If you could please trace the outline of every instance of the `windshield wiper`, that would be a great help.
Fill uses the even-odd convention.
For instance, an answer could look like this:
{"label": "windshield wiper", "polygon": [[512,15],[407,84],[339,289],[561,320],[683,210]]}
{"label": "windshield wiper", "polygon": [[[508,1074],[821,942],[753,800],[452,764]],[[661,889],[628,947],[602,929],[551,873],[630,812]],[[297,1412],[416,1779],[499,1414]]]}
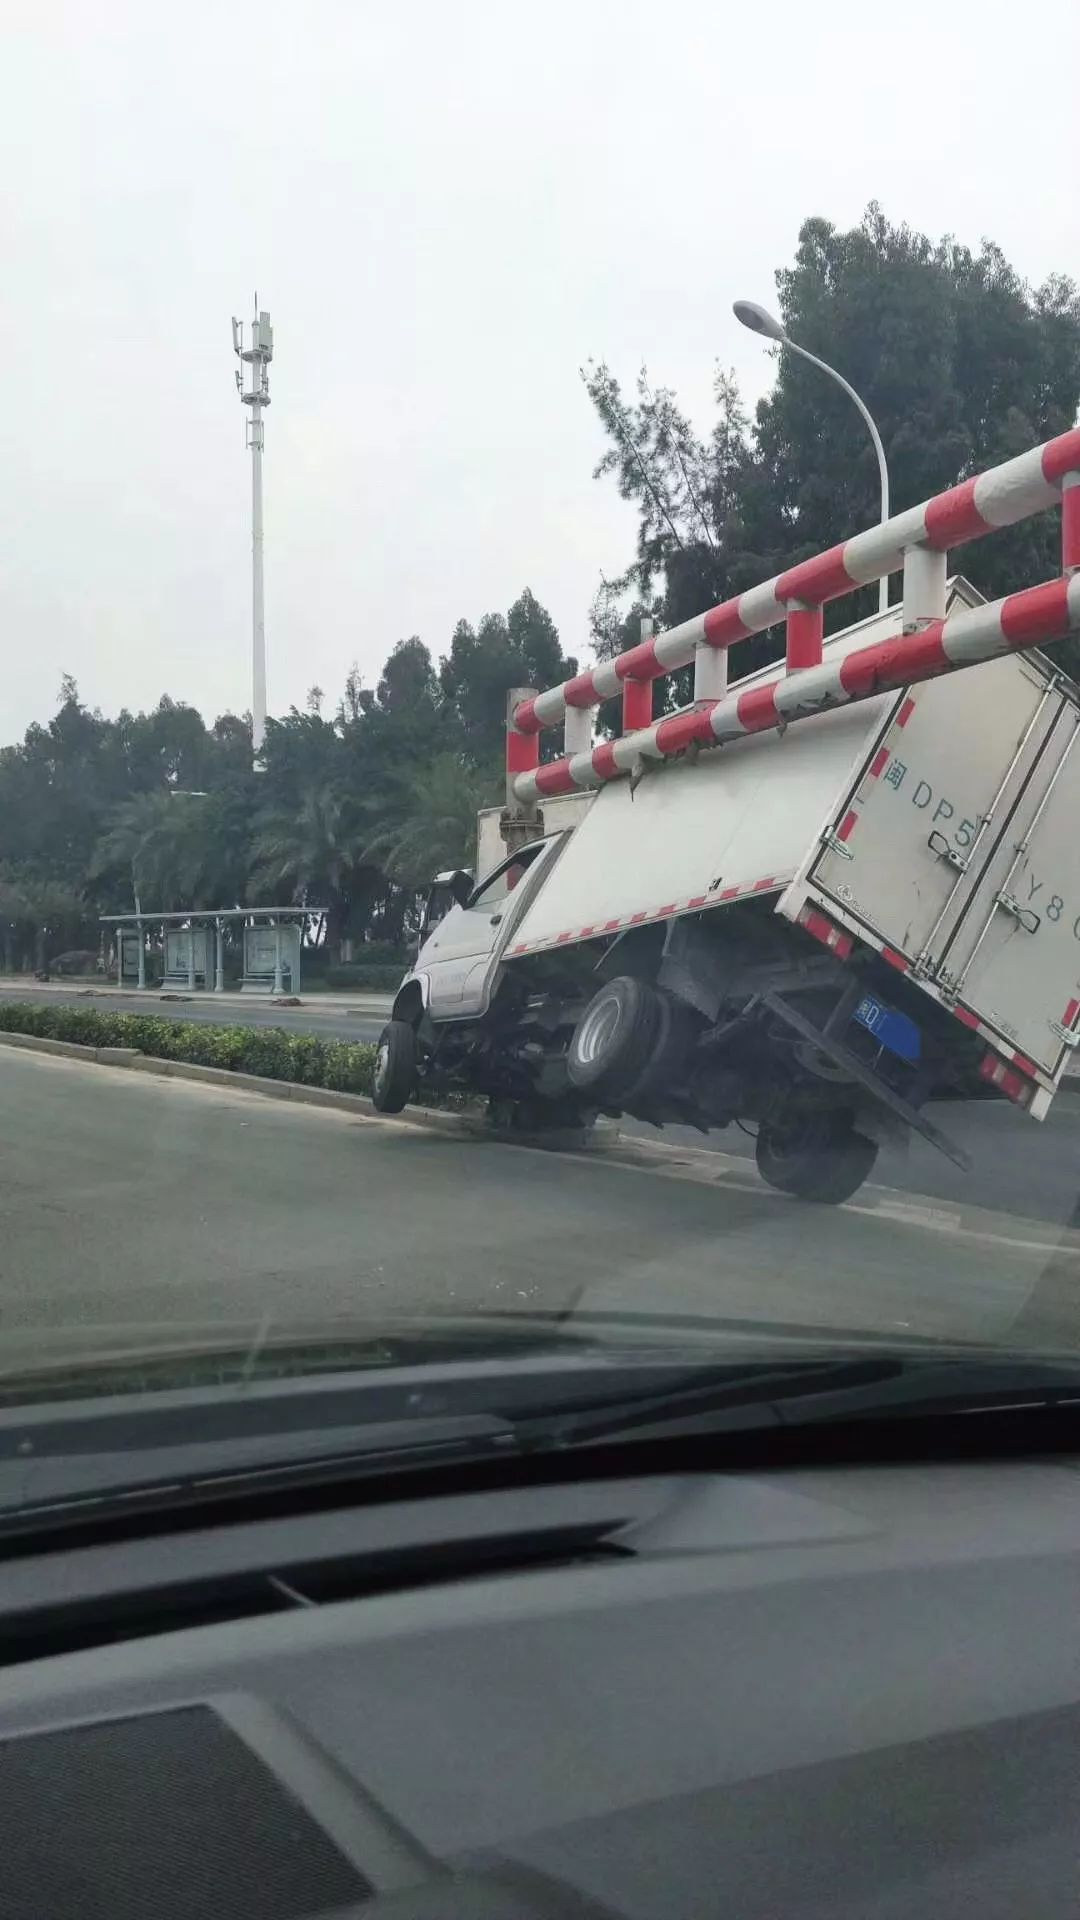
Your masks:
{"label": "windshield wiper", "polygon": [[140,1415],[126,1425],[127,1445],[120,1447],[115,1430],[94,1435],[40,1433],[33,1450],[0,1456],[0,1541],[33,1532],[269,1495],[461,1468],[469,1469],[618,1444],[902,1420],[913,1423],[947,1416],[1014,1415],[1080,1407],[1080,1362],[962,1350],[941,1353],[881,1352],[777,1362],[683,1363],[587,1371],[564,1365],[546,1377],[486,1369],[464,1381],[443,1375],[436,1383],[444,1404],[436,1413],[404,1410],[418,1390],[364,1383],[352,1393],[381,1418],[289,1426],[276,1405],[274,1426],[247,1433],[221,1432],[197,1441],[179,1438],[168,1414],[169,1433],[140,1448]]}
{"label": "windshield wiper", "polygon": [[516,1442],[525,1451],[583,1447],[612,1441],[662,1439],[797,1426],[1050,1410],[1080,1405],[1080,1364],[1014,1356],[965,1355],[905,1356],[802,1362],[789,1366],[729,1368],[671,1389],[643,1392],[577,1409],[556,1408],[515,1423]]}

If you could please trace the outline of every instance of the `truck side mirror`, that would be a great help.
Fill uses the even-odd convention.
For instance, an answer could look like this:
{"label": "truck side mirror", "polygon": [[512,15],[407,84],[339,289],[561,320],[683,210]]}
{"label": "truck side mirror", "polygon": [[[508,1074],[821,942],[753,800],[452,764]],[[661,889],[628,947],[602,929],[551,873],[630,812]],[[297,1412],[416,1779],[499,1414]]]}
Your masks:
{"label": "truck side mirror", "polygon": [[451,876],[449,883],[451,893],[456,904],[460,906],[464,906],[472,892],[474,883],[472,874],[466,870],[455,870]]}

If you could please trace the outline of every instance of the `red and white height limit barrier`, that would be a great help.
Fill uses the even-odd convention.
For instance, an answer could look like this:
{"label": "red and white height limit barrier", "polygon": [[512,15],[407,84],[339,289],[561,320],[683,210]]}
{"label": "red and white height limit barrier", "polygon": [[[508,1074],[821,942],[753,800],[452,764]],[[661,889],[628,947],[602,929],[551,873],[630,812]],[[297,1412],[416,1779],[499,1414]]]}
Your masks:
{"label": "red and white height limit barrier", "polygon": [[[1003,653],[1053,642],[1080,628],[1080,427],[883,523],[786,572],[545,692],[518,702],[507,730],[507,796],[510,807],[603,784],[647,761],[788,724],[805,716],[985,661]],[[1011,525],[1060,503],[1062,510],[1062,577],[946,619],[946,555],[950,549],[995,529]],[[902,568],[903,572],[903,634],[850,652],[842,660],[822,661],[823,608],[827,602]],[[784,675],[727,695],[726,648],[786,620],[787,646]],[[651,725],[651,682],[694,662],[694,705]],[[622,692],[625,730],[621,738],[592,746],[592,708]],[[565,758],[539,767],[539,733],[561,723],[565,730]]]}

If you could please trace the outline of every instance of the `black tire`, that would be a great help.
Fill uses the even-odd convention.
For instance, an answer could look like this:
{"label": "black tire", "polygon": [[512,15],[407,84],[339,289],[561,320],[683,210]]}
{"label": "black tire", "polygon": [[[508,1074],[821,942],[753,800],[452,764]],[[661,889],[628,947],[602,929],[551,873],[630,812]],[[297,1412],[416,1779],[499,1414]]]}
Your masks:
{"label": "black tire", "polygon": [[666,1085],[676,1078],[684,1067],[695,1036],[694,1016],[686,1006],[665,993],[657,992],[658,1018],[656,1033],[650,1052],[643,1066],[623,1093],[625,1112],[636,1113],[643,1109],[646,1117],[657,1096],[661,1096]]}
{"label": "black tire", "polygon": [[567,1075],[572,1085],[603,1105],[617,1103],[646,1067],[661,1029],[662,1018],[659,997],[651,986],[630,976],[619,976],[602,986],[583,1011],[572,1036],[567,1058]]}
{"label": "black tire", "polygon": [[800,1199],[820,1204],[839,1204],[851,1197],[869,1176],[877,1157],[877,1144],[855,1130],[854,1117],[848,1110],[808,1110],[783,1122],[759,1125],[755,1159],[762,1178],[776,1189]]}
{"label": "black tire", "polygon": [[378,1044],[372,1090],[372,1101],[377,1111],[390,1114],[402,1111],[414,1091],[417,1065],[417,1041],[414,1027],[407,1021],[394,1019],[384,1028]]}

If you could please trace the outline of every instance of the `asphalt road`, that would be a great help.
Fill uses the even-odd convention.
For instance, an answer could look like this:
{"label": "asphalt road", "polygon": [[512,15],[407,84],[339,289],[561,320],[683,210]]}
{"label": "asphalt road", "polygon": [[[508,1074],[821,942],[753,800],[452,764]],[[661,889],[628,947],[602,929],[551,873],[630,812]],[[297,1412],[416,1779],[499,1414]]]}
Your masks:
{"label": "asphalt road", "polygon": [[401,1313],[486,1311],[631,1316],[734,1322],[751,1335],[776,1326],[1080,1344],[1080,1235],[977,1208],[948,1210],[875,1186],[842,1209],[807,1209],[764,1188],[743,1160],[678,1148],[663,1152],[626,1144],[601,1153],[555,1153],[267,1099],[259,1095],[12,1050],[0,1055],[3,1143],[0,1179],[0,1360],[50,1344],[50,1329],[231,1329],[362,1320],[374,1328]]}
{"label": "asphalt road", "polygon": [[[1003,1101],[935,1109],[935,1120],[972,1154],[972,1173],[963,1173],[936,1150],[914,1137],[907,1148],[893,1146],[881,1151],[873,1179],[891,1187],[962,1207],[972,1204],[1057,1224],[1080,1223],[1080,1094],[1060,1094],[1047,1121],[1041,1125]],[[202,996],[165,1002],[156,994],[87,997],[85,988],[12,987],[5,983],[0,989],[0,998],[139,1012],[206,1023],[229,1022],[362,1041],[377,1040],[385,1014],[321,1008],[315,996],[296,1009],[275,1008],[258,999],[222,1006]],[[706,1138],[682,1127],[659,1131],[627,1121],[623,1130],[648,1140],[707,1149],[753,1163],[754,1141],[734,1126]]]}
{"label": "asphalt road", "polygon": [[[961,1207],[975,1205],[1062,1225],[1080,1225],[1080,1093],[1061,1091],[1045,1123],[1035,1122],[1005,1101],[934,1107],[936,1123],[970,1153],[973,1163],[970,1173],[962,1171],[937,1150],[914,1135],[905,1145],[890,1145],[881,1150],[872,1177],[876,1183]],[[645,1139],[718,1151],[753,1166],[754,1140],[735,1126],[705,1138],[687,1128],[655,1129],[633,1125],[628,1130]]]}

